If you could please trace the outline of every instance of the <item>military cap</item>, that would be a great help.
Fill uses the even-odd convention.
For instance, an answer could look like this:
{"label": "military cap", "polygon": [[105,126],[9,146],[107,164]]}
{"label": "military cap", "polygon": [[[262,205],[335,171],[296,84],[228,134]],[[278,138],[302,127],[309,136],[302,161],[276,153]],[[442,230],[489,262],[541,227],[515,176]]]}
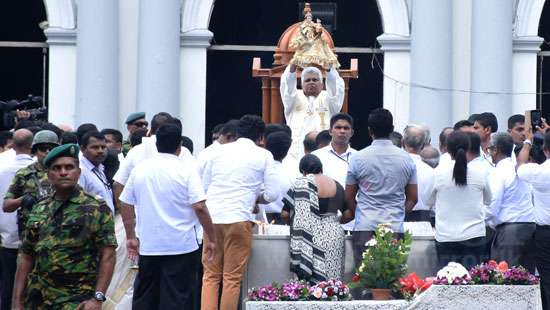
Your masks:
{"label": "military cap", "polygon": [[130,114],[127,118],[125,124],[130,124],[135,121],[139,119],[145,118],[146,116],[145,112],[137,112]]}
{"label": "military cap", "polygon": [[42,144],[48,144],[59,145],[58,141],[58,137],[53,131],[47,130],[41,130],[35,134],[33,140],[32,145],[33,149],[35,145]]}
{"label": "military cap", "polygon": [[43,162],[45,167],[49,168],[49,167],[57,158],[66,157],[78,158],[79,150],[79,146],[76,144],[67,144],[56,147],[50,151],[46,157],[45,157]]}

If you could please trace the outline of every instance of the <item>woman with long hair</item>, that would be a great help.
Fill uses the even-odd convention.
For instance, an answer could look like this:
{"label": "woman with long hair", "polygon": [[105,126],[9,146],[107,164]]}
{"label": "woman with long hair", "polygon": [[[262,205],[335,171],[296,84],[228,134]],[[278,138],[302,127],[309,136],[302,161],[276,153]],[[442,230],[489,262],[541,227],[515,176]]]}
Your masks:
{"label": "woman with long hair", "polygon": [[455,164],[435,169],[433,187],[429,192],[428,205],[434,207],[436,215],[435,235],[437,255],[441,268],[451,262],[459,262],[467,268],[481,262],[484,256],[485,236],[485,228],[484,205],[490,204],[491,200],[490,188],[484,171],[469,168],[468,151],[471,142],[468,134],[456,131],[448,136],[448,151]]}
{"label": "woman with long hair", "polygon": [[[321,161],[314,155],[308,154],[302,158],[299,165],[300,171],[303,175],[297,179],[284,199],[284,206],[281,215],[282,219],[291,223],[290,249],[291,263],[290,270],[296,274],[299,279],[315,283],[333,278],[341,279],[344,271],[344,244],[345,236],[344,231],[340,224],[350,221],[353,217],[350,210],[346,208],[344,197],[344,190],[339,183],[323,174]],[[338,211],[342,213],[340,217]]]}

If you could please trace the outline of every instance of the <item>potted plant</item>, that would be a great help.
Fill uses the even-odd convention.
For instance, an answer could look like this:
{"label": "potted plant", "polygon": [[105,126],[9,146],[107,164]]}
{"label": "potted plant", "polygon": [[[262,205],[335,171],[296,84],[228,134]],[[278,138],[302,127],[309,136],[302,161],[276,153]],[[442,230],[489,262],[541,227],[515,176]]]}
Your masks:
{"label": "potted plant", "polygon": [[379,224],[372,239],[367,242],[367,248],[362,255],[363,259],[350,284],[350,288],[355,288],[370,289],[375,300],[386,300],[390,298],[392,289],[398,289],[398,279],[404,276],[407,270],[407,261],[412,240],[410,232],[405,232],[402,239],[398,239],[394,238],[394,233],[391,229],[389,224]]}

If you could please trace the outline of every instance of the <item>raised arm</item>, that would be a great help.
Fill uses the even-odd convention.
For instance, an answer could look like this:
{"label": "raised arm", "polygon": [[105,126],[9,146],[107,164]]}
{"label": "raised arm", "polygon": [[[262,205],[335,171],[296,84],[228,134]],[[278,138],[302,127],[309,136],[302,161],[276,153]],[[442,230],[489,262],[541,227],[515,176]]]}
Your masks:
{"label": "raised arm", "polygon": [[285,116],[293,109],[295,101],[297,94],[297,86],[296,65],[288,65],[283,73],[281,77],[280,84],[280,92],[285,112]]}
{"label": "raised arm", "polygon": [[332,68],[328,71],[325,83],[326,90],[328,95],[327,98],[331,114],[335,114],[340,112],[342,107],[345,94],[345,85],[344,81],[340,76],[337,70]]}

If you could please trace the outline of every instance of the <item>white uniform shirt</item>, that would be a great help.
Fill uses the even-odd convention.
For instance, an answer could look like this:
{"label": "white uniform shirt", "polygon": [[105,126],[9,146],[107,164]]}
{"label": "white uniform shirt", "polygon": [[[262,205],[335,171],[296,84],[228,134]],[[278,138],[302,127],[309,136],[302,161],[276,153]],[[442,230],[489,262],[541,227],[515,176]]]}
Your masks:
{"label": "white uniform shirt", "polygon": [[416,204],[413,209],[413,211],[424,210],[430,210],[429,206],[428,206],[423,202],[429,198],[429,189],[433,186],[434,176],[434,169],[421,160],[420,155],[414,154],[409,153],[416,166],[417,180],[418,200]]}
{"label": "white uniform shirt", "polygon": [[[9,160],[5,160],[0,167],[0,194],[3,202],[4,197],[7,192],[12,181],[17,171],[30,165],[34,162],[33,158],[29,155],[25,154],[20,154]],[[19,248],[21,242],[19,239],[17,221],[17,212],[6,213],[0,208],[0,229],[1,243],[3,248],[15,249]]]}
{"label": "white uniform shirt", "polygon": [[266,213],[281,213],[283,206],[283,197],[288,191],[292,185],[295,178],[288,176],[281,162],[277,161],[274,161],[274,169],[277,176],[277,182],[280,189],[280,193],[278,197],[272,202],[268,204],[262,205],[261,206]]}
{"label": "white uniform shirt", "polygon": [[454,165],[454,161],[448,152],[445,153],[444,153],[440,156],[440,160],[438,166],[434,169],[445,169]]}
{"label": "white uniform shirt", "polygon": [[272,155],[269,151],[259,147],[251,140],[246,138],[239,138],[237,141],[221,145],[218,153],[206,164],[203,174],[203,181],[204,187],[207,191],[207,205],[214,224],[228,224],[245,221],[252,221],[254,217],[252,212],[263,185],[263,197],[268,202],[273,202],[279,197],[280,193]]}
{"label": "white uniform shirt", "polygon": [[448,167],[444,169],[436,169],[434,172],[434,183],[432,188],[428,191],[429,197],[425,204],[431,206],[435,205],[436,209],[436,220],[435,239],[440,242],[452,242],[463,241],[474,238],[485,236],[485,223],[484,204],[489,205],[491,201],[491,193],[487,178],[484,171],[477,169],[469,162],[467,172],[467,186],[457,186],[453,178],[453,167]]}
{"label": "white uniform shirt", "polygon": [[201,181],[194,164],[182,160],[172,154],[160,153],[142,162],[132,172],[119,199],[128,204],[134,205],[139,215],[137,219],[137,233],[140,239],[140,255],[176,255],[189,253],[198,249],[198,242],[195,227],[199,222],[191,205],[204,200],[205,196]]}
{"label": "white uniform shirt", "polygon": [[[117,182],[124,185],[128,179],[133,169],[141,162],[147,159],[154,157],[158,152],[156,146],[156,139],[155,135],[150,137],[145,137],[142,139],[142,143],[132,148],[128,153],[124,160],[120,164],[119,169],[113,178]],[[196,160],[189,151],[189,150],[182,146],[179,157],[183,159],[192,163],[196,168]]]}
{"label": "white uniform shirt", "polygon": [[97,167],[91,162],[80,152],[79,158],[81,173],[78,183],[82,188],[86,192],[94,196],[100,196],[106,203],[114,214],[115,212],[112,190],[109,184],[104,172],[104,167],[102,163]]}
{"label": "white uniform shirt", "polygon": [[[481,155],[471,161],[468,165],[470,167],[477,170],[482,171],[485,175],[488,180],[491,174],[495,169],[495,167],[490,156],[489,157],[482,155],[485,153],[481,152]],[[486,225],[493,228],[496,226],[494,216],[491,212],[491,210],[489,207],[490,204],[485,204],[483,209],[485,214]]]}
{"label": "white uniform shirt", "polygon": [[535,220],[538,225],[550,225],[550,159],[547,159],[542,165],[531,163],[521,165],[517,170],[518,177],[532,186],[533,193],[534,211]]}
{"label": "white uniform shirt", "polygon": [[350,160],[353,154],[357,151],[349,146],[347,150],[342,154],[339,155],[333,148],[331,143],[328,145],[311,153],[313,155],[317,156],[321,161],[323,168],[323,174],[333,179],[339,183],[344,189],[346,185],[347,172]]}
{"label": "white uniform shirt", "polygon": [[494,217],[496,226],[503,223],[526,222],[534,222],[533,204],[531,198],[531,191],[529,185],[518,177],[516,173],[516,166],[512,158],[509,157],[498,162],[494,170],[491,174],[489,179],[492,195],[492,201],[489,208]]}
{"label": "white uniform shirt", "polygon": [[198,154],[197,159],[197,163],[199,175],[202,177],[203,172],[207,162],[213,157],[214,157],[219,150],[219,146],[221,146],[221,145],[218,141],[214,141],[213,143],[204,149]]}

